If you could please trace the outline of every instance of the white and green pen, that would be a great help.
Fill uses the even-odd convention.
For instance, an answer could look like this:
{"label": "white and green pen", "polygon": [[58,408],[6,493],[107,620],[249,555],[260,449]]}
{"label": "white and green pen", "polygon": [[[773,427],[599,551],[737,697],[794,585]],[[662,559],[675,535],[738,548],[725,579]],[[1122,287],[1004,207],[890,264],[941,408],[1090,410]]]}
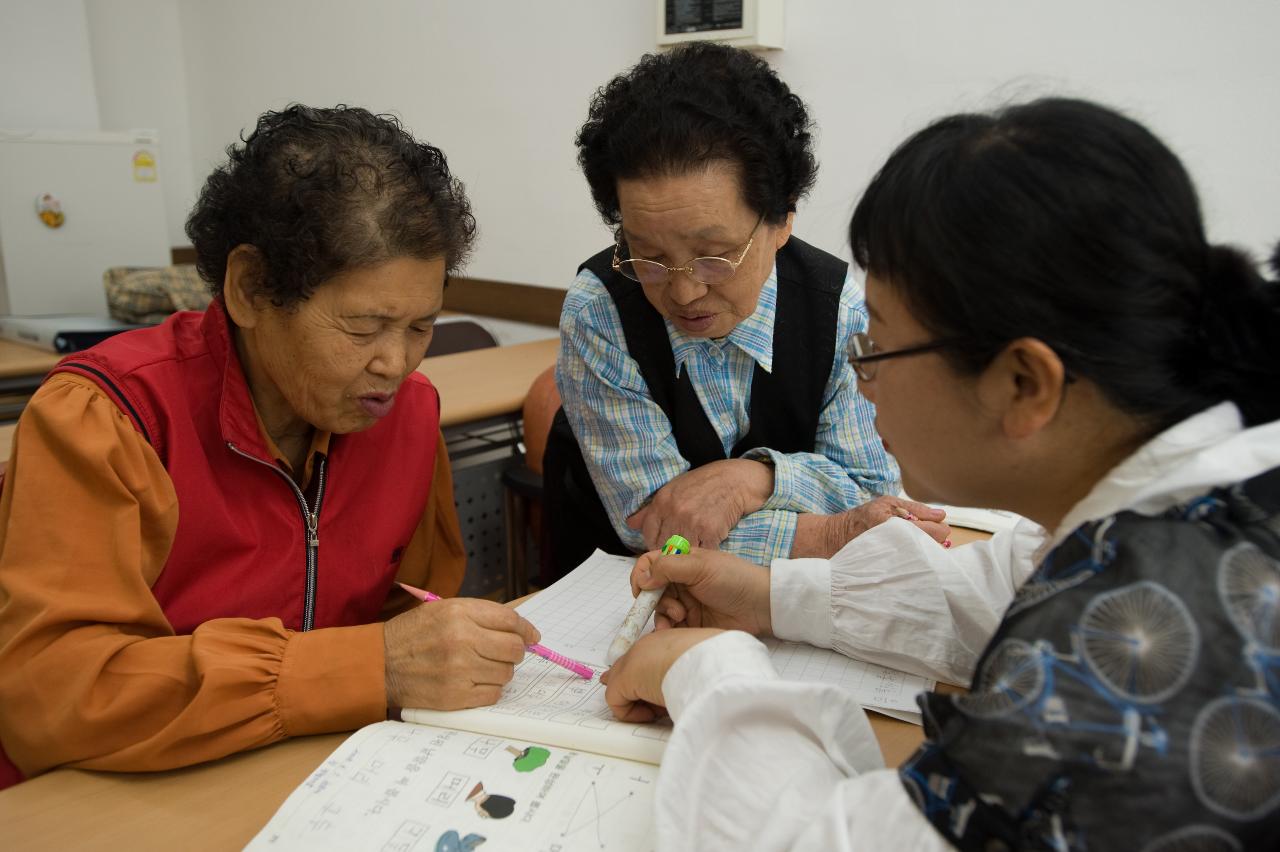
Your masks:
{"label": "white and green pen", "polygon": [[[653,613],[663,593],[665,586],[654,589],[640,591],[624,619],[617,635],[609,647],[607,654],[607,661],[610,666],[634,646]],[[680,535],[672,535],[666,542],[662,549],[664,555],[688,554],[691,544]]]}

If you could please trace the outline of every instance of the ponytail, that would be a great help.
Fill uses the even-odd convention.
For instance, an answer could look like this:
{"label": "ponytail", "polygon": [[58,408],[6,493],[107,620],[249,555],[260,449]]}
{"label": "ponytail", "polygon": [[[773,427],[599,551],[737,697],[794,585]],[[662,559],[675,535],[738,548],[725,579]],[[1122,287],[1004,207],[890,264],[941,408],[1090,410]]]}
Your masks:
{"label": "ponytail", "polygon": [[[1214,246],[1209,249],[1198,337],[1203,354],[1202,364],[1195,379],[1207,396],[1233,400],[1241,410],[1246,423],[1253,425],[1280,419],[1280,281],[1267,281],[1247,256],[1238,250],[1224,246]],[[1275,272],[1280,276],[1280,244],[1270,262]]]}

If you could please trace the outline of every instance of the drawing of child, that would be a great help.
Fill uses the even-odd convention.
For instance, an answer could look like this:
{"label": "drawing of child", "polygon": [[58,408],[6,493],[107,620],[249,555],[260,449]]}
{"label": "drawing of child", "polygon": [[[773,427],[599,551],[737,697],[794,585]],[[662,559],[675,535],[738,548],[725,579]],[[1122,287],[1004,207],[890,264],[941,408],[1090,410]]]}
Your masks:
{"label": "drawing of child", "polygon": [[506,796],[489,794],[484,791],[483,783],[477,783],[468,796],[467,801],[474,801],[477,811],[482,818],[504,819],[513,813],[515,806],[515,800]]}

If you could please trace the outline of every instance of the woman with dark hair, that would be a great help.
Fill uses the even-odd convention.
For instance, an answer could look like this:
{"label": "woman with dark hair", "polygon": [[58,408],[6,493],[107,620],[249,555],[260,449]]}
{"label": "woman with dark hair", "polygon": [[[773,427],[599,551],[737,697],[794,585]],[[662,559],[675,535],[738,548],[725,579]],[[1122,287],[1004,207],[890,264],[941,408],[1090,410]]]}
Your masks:
{"label": "woman with dark hair", "polygon": [[[1207,243],[1195,190],[1177,157],[1137,122],[1092,103],[1051,98],[985,115],[957,115],[937,122],[903,143],[874,178],[850,223],[854,258],[866,269],[870,330],[856,337],[848,354],[911,493],[929,499],[1012,510],[1036,522],[983,543],[942,551],[910,525],[892,519],[854,540],[831,560],[804,560],[770,572],[727,555],[697,550],[677,558],[642,557],[632,575],[638,589],[670,583],[659,613],[660,630],[644,638],[607,674],[609,703],[622,718],[646,719],[663,703],[676,721],[658,788],[658,846],[670,849],[1012,849],[1280,849],[1280,334],[1280,284],[1265,281],[1244,254]],[[863,711],[838,688],[779,682],[762,647],[749,633],[801,640],[972,685],[968,695],[921,695],[927,741],[898,771],[885,770]]]}
{"label": "woman with dark hair", "polygon": [[422,607],[394,587],[397,579],[452,595],[460,586],[464,561],[434,386],[416,371],[431,339],[447,273],[463,262],[476,232],[468,201],[438,148],[415,141],[394,119],[358,109],[293,107],[261,116],[254,131],[209,178],[186,226],[214,299],[208,311],[177,313],[160,326],[127,333],[64,359],[35,394],[18,425],[0,506],[0,742],[28,775],[61,765],[117,770],[156,770],[208,760],[292,736],[346,730],[384,718],[388,707],[425,706],[449,709],[493,703],[537,632],[506,606],[457,598]]}
{"label": "woman with dark hair", "polygon": [[895,513],[912,516],[942,542],[948,534],[940,511],[893,496],[899,492],[898,471],[874,434],[872,408],[860,395],[843,353],[852,335],[865,329],[865,310],[846,263],[791,236],[796,205],[813,185],[816,169],[807,109],[762,59],[745,51],[714,44],[698,43],[645,58],[597,92],[577,139],[579,159],[601,217],[616,230],[616,243],[583,263],[563,305],[557,379],[564,410],[553,428],[544,464],[552,555],[560,571],[573,568],[597,547],[618,554],[658,547],[674,532],[703,547],[719,547],[764,564],[779,556],[830,555],[859,531]]}

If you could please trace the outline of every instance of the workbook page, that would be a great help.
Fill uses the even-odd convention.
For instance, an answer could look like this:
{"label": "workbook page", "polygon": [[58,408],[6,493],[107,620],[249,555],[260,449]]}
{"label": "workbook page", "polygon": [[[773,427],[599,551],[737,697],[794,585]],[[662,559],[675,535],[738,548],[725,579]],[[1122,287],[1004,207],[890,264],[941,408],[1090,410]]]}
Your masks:
{"label": "workbook page", "polygon": [[506,738],[385,721],[356,731],[297,789],[246,849],[253,850],[382,850],[386,852],[470,852],[481,845],[497,850],[515,849],[542,852],[582,850],[651,850],[653,789],[658,767]]}
{"label": "workbook page", "polygon": [[595,675],[590,681],[532,654],[527,654],[522,662],[516,666],[513,678],[503,689],[501,698],[493,706],[456,711],[441,711],[405,708],[401,714],[405,721],[471,730],[498,736],[525,737],[542,743],[657,764],[671,734],[670,722],[639,724],[616,721],[608,707],[599,675],[606,667],[592,666]]}
{"label": "workbook page", "polygon": [[[600,670],[605,669],[606,653],[633,601],[628,580],[635,558],[609,555],[598,551],[573,571],[517,608],[519,612],[542,632],[542,644]],[[862,705],[917,724],[920,720],[914,696],[933,689],[935,681],[846,657],[836,652],[798,643],[769,639],[764,641],[782,679],[831,683],[850,690]],[[645,631],[652,630],[652,620]]]}

